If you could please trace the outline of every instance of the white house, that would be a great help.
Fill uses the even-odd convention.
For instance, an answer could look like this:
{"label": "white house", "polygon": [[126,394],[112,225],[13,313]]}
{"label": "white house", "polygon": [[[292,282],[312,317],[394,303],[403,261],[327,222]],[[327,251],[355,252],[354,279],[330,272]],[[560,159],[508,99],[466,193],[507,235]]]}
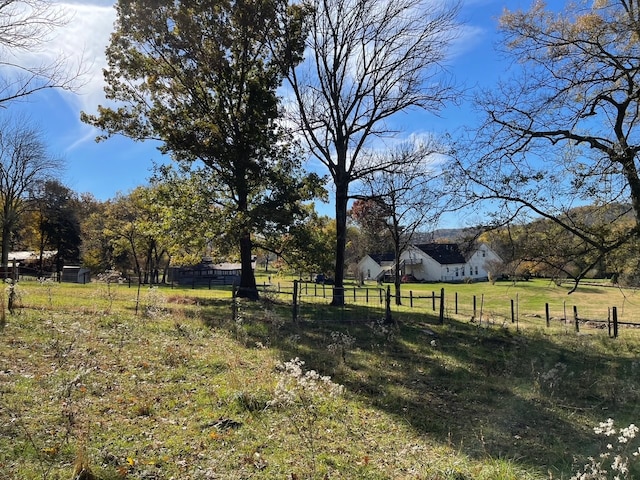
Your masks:
{"label": "white house", "polygon": [[[430,243],[424,244],[412,245],[400,254],[400,269],[401,275],[412,275],[417,281],[435,282],[439,281],[448,282],[464,281],[465,279],[480,280],[487,280],[490,262],[501,262],[500,258],[491,248],[484,244],[478,244],[473,251],[463,252],[458,244],[446,243]],[[393,274],[394,264],[393,259],[383,267],[379,262],[376,276],[368,276],[361,270],[361,266],[372,273],[377,270],[372,262],[376,260],[374,255],[364,257],[358,265],[359,273],[366,278],[384,279],[385,274]]]}
{"label": "white house", "polygon": [[387,252],[389,253],[367,255],[358,262],[357,267],[358,277],[365,280],[376,279],[385,272],[391,269],[395,263],[395,260],[393,252]]}

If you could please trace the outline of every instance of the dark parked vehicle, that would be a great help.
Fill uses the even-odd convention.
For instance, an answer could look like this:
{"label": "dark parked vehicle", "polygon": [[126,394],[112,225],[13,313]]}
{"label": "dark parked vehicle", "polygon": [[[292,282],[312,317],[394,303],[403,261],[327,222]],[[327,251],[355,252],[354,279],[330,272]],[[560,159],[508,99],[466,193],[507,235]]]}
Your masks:
{"label": "dark parked vehicle", "polygon": [[319,284],[332,285],[334,282],[332,278],[328,277],[324,274],[318,274],[316,277],[315,282]]}

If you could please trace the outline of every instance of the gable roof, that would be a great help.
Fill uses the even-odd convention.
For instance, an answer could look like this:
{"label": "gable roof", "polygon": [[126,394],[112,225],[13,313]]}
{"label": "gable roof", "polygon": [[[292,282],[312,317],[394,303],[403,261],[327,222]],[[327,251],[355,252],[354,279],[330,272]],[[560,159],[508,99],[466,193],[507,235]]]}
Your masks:
{"label": "gable roof", "polygon": [[458,244],[448,243],[430,243],[424,244],[415,245],[415,247],[419,249],[442,265],[459,264],[465,264],[466,260],[459,248]]}
{"label": "gable roof", "polygon": [[392,252],[384,252],[386,253],[370,254],[369,255],[374,261],[380,265],[384,262],[394,262],[395,260],[395,254]]}

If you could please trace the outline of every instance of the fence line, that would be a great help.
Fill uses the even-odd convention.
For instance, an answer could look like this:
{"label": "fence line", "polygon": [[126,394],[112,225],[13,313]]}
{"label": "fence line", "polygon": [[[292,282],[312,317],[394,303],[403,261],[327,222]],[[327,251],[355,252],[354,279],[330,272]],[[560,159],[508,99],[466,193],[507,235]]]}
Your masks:
{"label": "fence line", "polygon": [[[440,323],[444,321],[445,313],[468,317],[471,322],[500,322],[514,324],[519,330],[521,320],[526,318],[528,323],[535,323],[537,318],[548,328],[561,322],[567,325],[573,325],[574,331],[579,332],[581,327],[586,327],[606,329],[611,337],[617,338],[621,327],[640,327],[640,323],[632,321],[620,312],[618,306],[609,306],[594,310],[581,309],[575,305],[568,305],[565,300],[561,306],[545,303],[543,311],[521,311],[521,303],[518,294],[504,302],[503,306],[497,306],[494,299],[488,307],[484,294],[470,296],[472,301],[463,302],[460,294],[456,291],[446,296],[444,287],[439,294],[435,290],[430,293],[403,288],[401,298],[402,307],[426,313],[430,311],[438,316]],[[394,303],[395,296],[390,291],[390,285],[386,289],[378,287],[344,287],[344,308],[339,313],[342,318],[352,315],[362,315],[362,312],[357,313],[346,311],[350,306],[367,306],[375,311],[369,315],[383,316],[387,320],[400,309]],[[336,286],[297,281],[292,288],[283,288],[280,284],[272,285],[263,284],[262,288],[268,291],[290,296],[293,308],[292,315],[296,318],[301,308],[309,310],[313,298],[332,299]],[[293,288],[298,288],[295,296]],[[316,308],[323,308],[320,303]]]}

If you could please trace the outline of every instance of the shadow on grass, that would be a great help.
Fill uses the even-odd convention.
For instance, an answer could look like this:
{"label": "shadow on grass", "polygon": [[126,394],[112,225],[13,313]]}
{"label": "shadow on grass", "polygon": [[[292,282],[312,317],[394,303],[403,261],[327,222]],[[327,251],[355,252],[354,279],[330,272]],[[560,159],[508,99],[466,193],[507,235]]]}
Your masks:
{"label": "shadow on grass", "polygon": [[[571,333],[553,337],[540,332],[517,333],[506,328],[449,320],[440,326],[436,317],[412,313],[394,314],[398,324],[391,326],[382,323],[381,309],[357,306],[346,309],[335,309],[325,305],[309,306],[297,323],[290,322],[291,307],[283,303],[267,302],[243,306],[247,345],[261,342],[279,350],[283,359],[299,357],[306,362],[307,367],[332,376],[334,381],[343,384],[351,394],[408,424],[421,435],[452,447],[471,458],[507,459],[546,475],[548,470],[557,478],[568,478],[575,455],[596,454],[599,443],[591,428],[608,417],[631,423],[638,411],[635,405],[640,398],[636,363],[632,355],[617,355],[614,348],[589,348],[589,336]],[[224,304],[229,312],[229,303],[215,301],[210,304],[209,326],[213,324]],[[342,332],[352,339],[353,344],[337,344],[332,332]]]}

